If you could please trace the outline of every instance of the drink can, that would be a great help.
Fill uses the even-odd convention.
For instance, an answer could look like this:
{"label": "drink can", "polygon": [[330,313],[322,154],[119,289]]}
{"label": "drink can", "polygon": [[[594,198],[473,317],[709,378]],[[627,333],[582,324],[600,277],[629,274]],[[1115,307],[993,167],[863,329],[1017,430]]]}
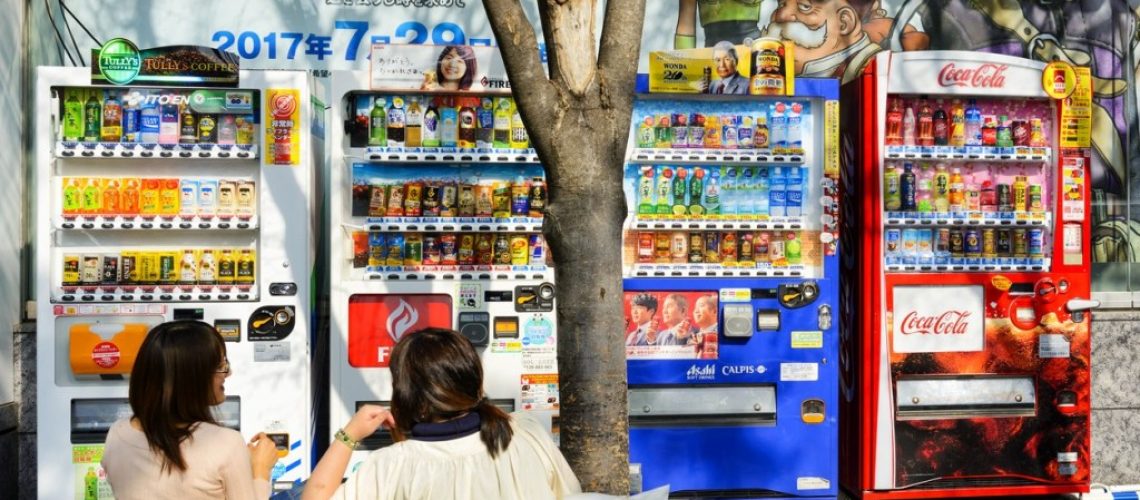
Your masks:
{"label": "drink can", "polygon": [[982,255],[986,258],[993,258],[997,256],[996,247],[996,239],[995,230],[991,228],[987,228],[982,231]]}
{"label": "drink can", "polygon": [[770,239],[768,246],[768,260],[774,263],[783,260],[785,257],[785,245],[783,240],[778,236]]}
{"label": "drink can", "polygon": [[439,217],[441,213],[442,197],[442,190],[439,184],[429,183],[423,186],[422,212],[424,217]]}
{"label": "drink can", "polygon": [[528,217],[530,210],[530,187],[525,181],[520,179],[511,185],[511,216],[518,217]]}
{"label": "drink can", "polygon": [[542,266],[546,264],[546,259],[545,242],[543,236],[537,233],[529,235],[529,246],[530,250],[529,265],[534,266]]}
{"label": "drink can", "polygon": [[896,228],[890,228],[885,230],[885,254],[888,256],[895,256],[899,254],[902,235],[901,234],[901,230]]}
{"label": "drink can", "polygon": [[763,232],[758,232],[754,234],[753,243],[753,251],[755,262],[767,262],[769,257],[770,245],[770,237],[769,233]]}
{"label": "drink can", "polygon": [[476,264],[482,266],[491,266],[494,262],[494,235],[490,233],[478,233],[475,249],[476,253]]}
{"label": "drink can", "polygon": [[530,258],[530,247],[528,239],[525,234],[514,234],[510,236],[510,255],[511,265],[516,266],[524,266],[528,265]]}
{"label": "drink can", "polygon": [[685,232],[675,231],[670,235],[670,256],[673,263],[682,263],[687,262],[689,255],[688,237]]}
{"label": "drink can", "polygon": [[666,232],[658,232],[654,234],[654,262],[660,263],[669,262],[671,255],[671,243],[670,234]]}
{"label": "drink can", "polygon": [[178,276],[176,264],[178,257],[178,253],[167,251],[159,253],[159,272],[158,283],[161,285],[169,285],[174,284],[178,281]]}
{"label": "drink can", "polygon": [[352,234],[353,254],[353,268],[363,268],[368,266],[369,248],[369,242],[368,233],[364,231],[354,231]]}
{"label": "drink can", "polygon": [[949,229],[949,250],[951,256],[960,258],[965,255],[964,236],[962,229],[956,227]]}
{"label": "drink can", "polygon": [[388,249],[386,257],[387,266],[399,267],[404,265],[404,261],[405,239],[403,234],[397,233],[392,233],[387,236],[387,241]]}
{"label": "drink can", "polygon": [[99,255],[83,255],[81,259],[82,265],[80,272],[80,282],[84,285],[94,285],[99,283],[101,279],[101,260]]}
{"label": "drink can", "polygon": [[649,231],[642,231],[638,233],[637,263],[652,263],[654,259],[654,233]]}
{"label": "drink can", "polygon": [[458,217],[474,217],[476,212],[476,201],[475,186],[468,184],[460,184],[458,188],[457,200],[456,204]]}
{"label": "drink can", "polygon": [[934,254],[934,230],[928,229],[919,229],[917,245],[918,256],[923,257],[928,257]]}
{"label": "drink can", "polygon": [[742,232],[738,234],[737,238],[739,249],[739,262],[755,262],[754,234],[751,232]]}
{"label": "drink can", "polygon": [[511,248],[510,239],[504,234],[497,234],[494,240],[493,247],[493,261],[495,265],[511,265]]}
{"label": "drink can", "polygon": [[691,263],[703,263],[705,250],[704,233],[699,231],[696,231],[689,233],[689,243],[688,247],[689,251],[688,260]]}
{"label": "drink can", "polygon": [[456,185],[450,182],[443,185],[441,189],[440,204],[440,216],[448,218],[457,216],[457,193],[458,189]]}
{"label": "drink can", "polygon": [[529,216],[533,218],[538,218],[543,216],[545,210],[546,200],[546,182],[540,177],[535,177],[530,184],[530,199]]}
{"label": "drink can", "polygon": [[406,183],[404,202],[404,215],[408,217],[420,217],[423,213],[423,183],[416,181]]}
{"label": "drink can", "polygon": [[63,256],[62,286],[77,286],[81,283],[80,274],[81,276],[80,265],[80,256],[72,254]]}
{"label": "drink can", "polygon": [[475,243],[476,235],[472,233],[464,233],[459,235],[458,256],[458,265],[474,265],[476,261],[475,256]]}
{"label": "drink can", "polygon": [[996,252],[998,257],[1009,257],[1011,253],[1012,249],[1011,233],[1009,229],[998,229],[996,232]]}
{"label": "drink can", "polygon": [[439,237],[434,234],[424,234],[422,237],[422,258],[423,265],[436,266],[441,264],[441,251]]}
{"label": "drink can", "polygon": [[981,232],[976,228],[966,228],[964,231],[964,245],[966,257],[973,258],[980,257],[982,252],[982,239]]}
{"label": "drink can", "polygon": [[[146,285],[152,285],[158,282],[159,272],[158,254],[154,252],[140,252],[138,257],[139,271],[139,284]],[[222,279],[222,259],[219,257],[219,283]],[[231,283],[233,269],[231,262],[230,273],[230,277]]]}
{"label": "drink can", "polygon": [[104,285],[116,285],[119,281],[119,255],[115,254],[102,255],[102,271],[100,283]]}
{"label": "drink can", "polygon": [[998,207],[998,211],[1003,212],[1012,212],[1013,208],[1011,192],[1011,186],[1008,184],[997,184],[996,189],[996,194]]}
{"label": "drink can", "polygon": [[1031,257],[1042,257],[1044,254],[1044,233],[1042,228],[1031,228],[1027,230],[1028,246],[1028,255]]}
{"label": "drink can", "polygon": [[917,257],[919,236],[918,229],[912,228],[907,228],[902,231],[902,250],[901,255],[904,257]]}
{"label": "drink can", "polygon": [[388,186],[382,185],[371,185],[367,186],[369,194],[368,216],[373,217],[384,217],[387,213],[387,206]]}
{"label": "drink can", "polygon": [[503,219],[511,217],[511,183],[504,181],[497,181],[493,183],[492,192],[492,216],[495,218],[501,218]]}
{"label": "drink can", "polygon": [[133,285],[139,283],[138,252],[132,251],[122,251],[120,259],[120,283],[128,285]]}
{"label": "drink can", "polygon": [[400,217],[405,216],[404,205],[406,190],[404,185],[397,184],[391,186],[388,190],[386,215],[389,217]]}
{"label": "drink can", "polygon": [[181,252],[181,257],[178,266],[178,284],[184,287],[196,284],[198,279],[198,267],[199,259],[194,250],[190,249],[186,249]]}
{"label": "drink can", "polygon": [[137,106],[123,106],[123,131],[122,142],[132,143],[139,142],[140,137],[141,117],[141,109]]}
{"label": "drink can", "polygon": [[950,256],[950,245],[951,237],[949,228],[938,228],[936,234],[934,244],[934,252],[936,256],[941,257]]}
{"label": "drink can", "polygon": [[388,251],[386,234],[381,232],[370,232],[368,235],[368,257],[367,266],[374,268],[382,267],[386,264]]}
{"label": "drink can", "polygon": [[1022,228],[1017,228],[1012,231],[1012,251],[1013,257],[1022,258],[1027,257],[1028,253],[1028,235],[1026,229]]}
{"label": "drink can", "polygon": [[[218,271],[217,264],[216,251],[212,249],[203,249],[197,252],[198,262],[198,273],[199,271],[198,282],[199,286],[211,286],[216,285],[218,277],[217,275]],[[124,272],[126,272],[125,266],[126,256],[124,256]]]}
{"label": "drink can", "polygon": [[439,236],[440,258],[440,264],[446,266],[454,266],[458,264],[458,247],[456,234],[452,233],[446,233]]}
{"label": "drink can", "polygon": [[705,233],[704,237],[705,251],[705,263],[720,263],[720,234],[717,232],[711,231]]}
{"label": "drink can", "polygon": [[424,238],[422,234],[416,233],[409,233],[404,236],[403,266],[419,266],[424,264]]}
{"label": "drink can", "polygon": [[1029,185],[1028,192],[1028,199],[1029,211],[1035,213],[1040,213],[1044,211],[1043,195],[1041,186],[1037,184]]}
{"label": "drink can", "polygon": [[720,243],[720,248],[721,262],[727,265],[728,264],[736,263],[738,261],[739,249],[736,233],[731,231],[722,235]]}
{"label": "drink can", "polygon": [[492,217],[493,213],[493,186],[488,184],[479,184],[474,186],[474,217]]}

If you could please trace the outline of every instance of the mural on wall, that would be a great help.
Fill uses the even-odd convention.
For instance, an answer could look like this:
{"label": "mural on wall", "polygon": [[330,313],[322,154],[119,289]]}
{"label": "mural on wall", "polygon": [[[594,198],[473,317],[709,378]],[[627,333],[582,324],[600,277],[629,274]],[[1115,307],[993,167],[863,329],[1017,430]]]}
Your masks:
{"label": "mural on wall", "polygon": [[[1129,91],[1139,69],[1135,55],[1140,6],[1130,7],[1128,0],[801,0],[679,0],[672,48],[710,46],[723,39],[741,44],[748,38],[770,35],[796,44],[796,73],[803,76],[841,78],[845,83],[856,77],[876,53],[885,50],[969,50],[1023,57],[1045,62],[1059,60],[1091,68],[1094,82],[1093,157],[1092,172],[1094,222],[1093,259],[1097,263],[1140,262],[1140,213],[1130,215],[1129,204],[1133,194],[1140,195],[1140,164],[1130,170],[1127,158],[1140,158],[1135,87]],[[1116,282],[1102,283],[1102,289],[1127,289],[1126,274],[1118,272]]]}

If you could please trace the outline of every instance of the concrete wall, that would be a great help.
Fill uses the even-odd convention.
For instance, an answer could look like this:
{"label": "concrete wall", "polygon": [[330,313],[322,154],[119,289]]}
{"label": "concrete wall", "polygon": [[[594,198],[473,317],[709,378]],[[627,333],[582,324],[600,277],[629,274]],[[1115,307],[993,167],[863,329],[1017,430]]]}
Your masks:
{"label": "concrete wall", "polygon": [[1140,331],[1140,311],[1107,311],[1094,314],[1092,342],[1092,436],[1093,482],[1109,484],[1140,484],[1140,396],[1140,388],[1136,385],[1140,378],[1140,342],[1135,341]]}
{"label": "concrete wall", "polygon": [[23,0],[0,0],[0,45],[5,53],[0,59],[0,123],[5,124],[0,129],[0,497],[13,498],[17,487],[19,457],[18,408],[15,383],[15,362],[13,344],[13,332],[20,319],[22,297],[21,286],[24,216],[24,153],[23,130],[24,119],[23,92],[26,71],[24,41],[27,2]]}

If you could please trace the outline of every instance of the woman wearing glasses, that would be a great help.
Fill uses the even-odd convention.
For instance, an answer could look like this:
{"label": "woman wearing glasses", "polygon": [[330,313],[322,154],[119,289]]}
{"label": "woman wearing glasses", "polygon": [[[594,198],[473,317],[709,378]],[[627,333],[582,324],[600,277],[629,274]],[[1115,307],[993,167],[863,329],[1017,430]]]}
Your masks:
{"label": "woman wearing glasses", "polygon": [[158,325],[148,334],[139,351],[130,377],[129,400],[133,416],[116,422],[108,433],[102,463],[115,496],[118,500],[177,498],[181,500],[204,499],[267,499],[270,493],[270,472],[277,458],[275,444],[262,432],[247,445],[238,432],[218,425],[210,409],[225,400],[224,383],[230,374],[224,341],[211,325],[198,321],[175,321]]}

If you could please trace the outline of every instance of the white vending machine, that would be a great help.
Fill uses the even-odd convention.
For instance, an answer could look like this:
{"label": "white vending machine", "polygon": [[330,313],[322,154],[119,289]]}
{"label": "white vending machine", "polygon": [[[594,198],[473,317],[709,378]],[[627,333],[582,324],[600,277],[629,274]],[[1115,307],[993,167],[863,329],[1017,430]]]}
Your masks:
{"label": "white vending machine", "polygon": [[[37,72],[35,145],[36,159],[37,440],[38,494],[41,499],[98,499],[112,496],[100,463],[106,434],[116,420],[130,416],[127,385],[135,357],[150,328],[168,320],[195,319],[215,325],[224,338],[232,373],[226,382],[226,401],[215,409],[218,422],[239,431],[247,439],[264,430],[277,442],[279,459],[272,474],[274,487],[285,490],[309,475],[312,438],[309,325],[313,239],[311,235],[308,77],[301,71],[237,71],[237,56],[203,48],[175,47],[142,51],[142,73],[133,80],[112,83],[95,69],[43,67]],[[150,57],[176,61],[194,60],[199,68],[214,56],[227,75],[165,72],[148,75]]]}
{"label": "white vending machine", "polygon": [[[388,406],[393,389],[388,362],[392,347],[401,337],[426,327],[454,328],[467,337],[480,353],[484,366],[486,396],[506,411],[532,411],[557,433],[558,390],[553,274],[541,233],[546,196],[544,170],[530,147],[508,87],[494,88],[494,82],[506,82],[493,73],[497,50],[485,47],[376,45],[373,49],[372,72],[333,72],[330,79],[331,229],[330,436],[365,402]],[[467,80],[473,86],[448,89],[435,85],[437,61],[455,53],[471,58],[484,73]],[[391,436],[384,429],[362,442],[348,469],[353,470],[370,451],[391,443]],[[440,85],[449,76],[443,71],[438,74]]]}

